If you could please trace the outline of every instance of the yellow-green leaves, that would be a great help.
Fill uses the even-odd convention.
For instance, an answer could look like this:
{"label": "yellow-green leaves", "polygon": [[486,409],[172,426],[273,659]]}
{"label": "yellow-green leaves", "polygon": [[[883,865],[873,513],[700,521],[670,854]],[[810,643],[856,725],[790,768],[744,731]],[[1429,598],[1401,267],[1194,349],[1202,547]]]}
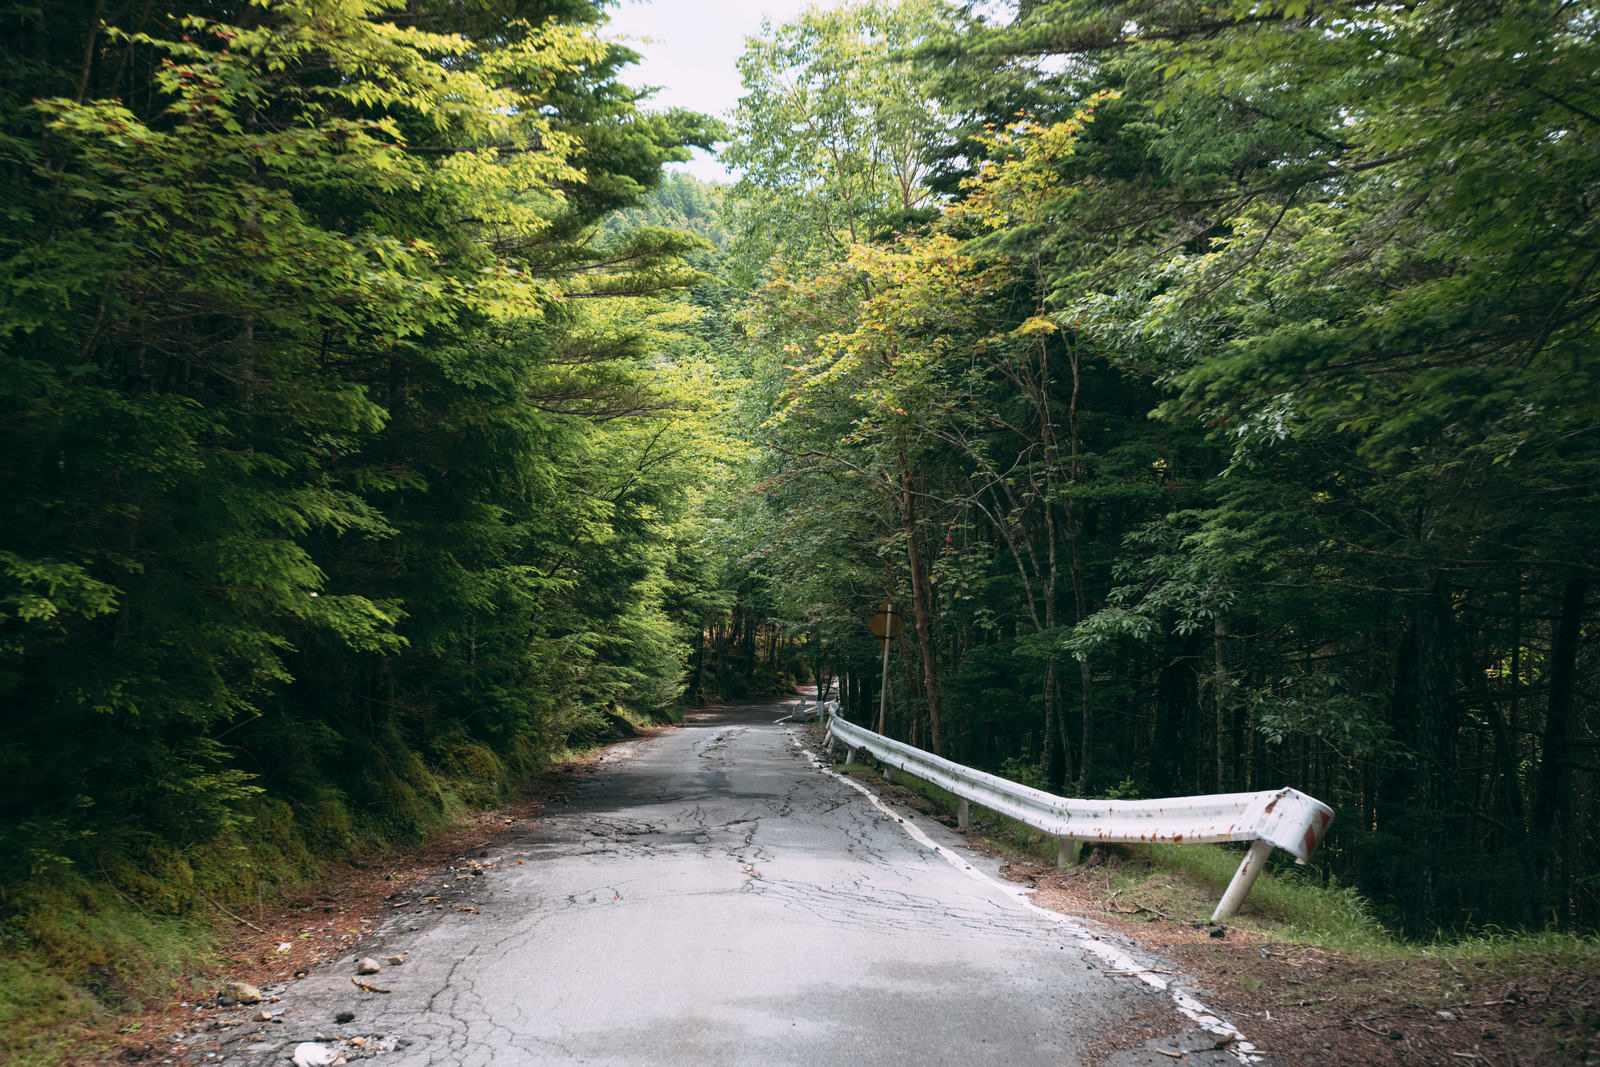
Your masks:
{"label": "yellow-green leaves", "polygon": [[[34,768],[0,790],[6,811],[68,811],[76,794],[92,798],[97,816],[22,832],[0,821],[0,896],[32,849],[61,854],[82,828],[115,849],[132,838],[196,842],[246,794],[226,783],[253,773],[290,796],[301,779],[364,792],[360,804],[412,834],[429,820],[420,752],[451,730],[524,751],[530,766],[591,709],[641,693],[653,709],[674,699],[682,649],[670,603],[685,503],[720,444],[708,421],[724,386],[680,344],[690,313],[659,295],[701,277],[683,262],[693,242],[658,232],[596,241],[599,220],[658,181],[661,162],[710,129],[685,114],[641,115],[636,92],[614,81],[623,53],[597,36],[598,7],[565,3],[570,22],[506,19],[503,6],[431,0],[263,0],[211,10],[161,3],[106,8],[139,24],[98,29],[86,3],[37,7],[26,39],[0,36],[0,222],[0,529],[0,702],[11,714],[0,763]],[[216,774],[182,762],[197,749],[240,768]]]}
{"label": "yellow-green leaves", "polygon": [[1040,224],[1075,190],[1061,187],[1060,177],[1061,165],[1075,153],[1078,141],[1100,103],[1119,98],[1115,90],[1098,91],[1068,119],[1044,124],[1024,115],[1002,129],[992,128],[977,140],[988,153],[974,176],[963,180],[964,197],[949,209],[952,225],[975,224],[990,230]]}
{"label": "yellow-green leaves", "polygon": [[941,0],[861,0],[832,9],[814,9],[749,41],[739,67],[745,91],[734,117],[735,135],[722,157],[745,172],[733,193],[743,235],[739,245],[743,274],[756,278],[773,255],[812,265],[932,204],[927,157],[944,124],[924,70],[909,61],[907,52],[940,37],[952,22],[952,9]]}

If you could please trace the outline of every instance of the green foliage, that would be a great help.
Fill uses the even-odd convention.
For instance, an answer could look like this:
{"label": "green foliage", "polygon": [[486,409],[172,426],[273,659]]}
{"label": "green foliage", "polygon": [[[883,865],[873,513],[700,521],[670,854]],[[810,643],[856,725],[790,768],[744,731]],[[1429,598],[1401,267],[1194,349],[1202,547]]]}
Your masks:
{"label": "green foliage", "polygon": [[925,157],[943,125],[922,69],[907,60],[908,51],[943,34],[954,18],[954,9],[942,0],[911,0],[901,3],[861,0],[827,10],[815,8],[780,26],[763,25],[760,35],[750,38],[738,65],[744,92],[733,117],[734,135],[722,158],[744,173],[732,192],[737,230],[734,243],[743,282],[763,276],[770,258],[812,266],[917,214],[932,203]]}
{"label": "green foliage", "polygon": [[179,976],[199,966],[215,945],[210,929],[200,922],[152,915],[135,906],[110,886],[75,874],[35,883],[8,902],[8,918],[0,930],[0,1020],[5,1026],[2,1048],[10,1062],[46,1062],[63,1054],[69,1030],[100,1025],[116,1015],[175,992]]}
{"label": "green foliage", "polygon": [[[1375,917],[1371,906],[1354,887],[1326,881],[1320,871],[1285,864],[1265,870],[1251,889],[1247,911],[1231,922],[1272,930],[1273,936],[1292,941],[1302,941],[1358,955],[1389,955],[1406,949]],[[1198,884],[1194,915],[1198,919],[1207,915],[1236,873],[1243,853],[1234,847],[1220,846],[1145,845],[1127,847],[1135,858],[1147,859],[1157,873],[1182,872]],[[1130,885],[1142,884],[1150,875],[1132,874]]]}
{"label": "green foliage", "polygon": [[1036,789],[1048,789],[1048,784],[1045,779],[1044,768],[1038,762],[1027,762],[1016,757],[1010,757],[1003,762],[997,772],[1000,776],[1014,782]]}
{"label": "green foliage", "polygon": [[[1593,12],[1553,2],[1372,9],[1365,5],[1054,1],[1022,5],[1004,22],[944,12],[888,52],[873,51],[866,10],[803,18],[754,42],[743,66],[754,103],[737,117],[744,236],[767,271],[743,324],[753,386],[745,425],[770,451],[752,464],[752,503],[739,519],[785,619],[828,636],[855,712],[875,710],[876,661],[858,626],[887,593],[914,604],[919,642],[891,668],[889,730],[911,737],[940,705],[952,753],[987,767],[1040,765],[1050,786],[1090,795],[1116,783],[1152,796],[1298,785],[1339,810],[1326,859],[1396,929],[1416,937],[1493,922],[1596,926],[1600,778],[1578,757],[1597,742],[1593,589],[1596,269]],[[939,217],[852,227],[857,175],[901,112],[893,92],[857,91],[850,119],[830,123],[825,87],[846,51],[863,71],[895,70],[922,102],[921,185]]]}
{"label": "green foliage", "polygon": [[912,624],[891,657],[888,730],[985,766],[1025,768],[1052,788],[1165,795],[1296,784],[1339,810],[1324,860],[1399,931],[1600,923],[1600,779],[1579,757],[1596,743],[1594,626],[1596,237],[1592,12],[1539,0],[1492,6],[1049,0],[998,23],[936,1],[812,11],[751,40],[727,159],[745,174],[730,192],[660,171],[723,133],[704,116],[654,111],[618,78],[634,54],[599,37],[600,5],[288,0],[231,11],[72,0],[0,15],[0,346],[0,699],[11,713],[0,747],[0,894],[105,877],[167,920],[207,894],[268,886],[310,854],[417,839],[465,802],[490,802],[543,759],[633,716],[671,717],[681,699],[761,692],[809,673],[840,676],[853,712],[875,710],[880,648],[860,625],[887,597]]}
{"label": "green foliage", "polygon": [[[711,558],[696,505],[732,451],[715,420],[730,386],[700,329],[719,309],[686,293],[709,280],[693,262],[717,227],[715,198],[700,189],[658,220],[605,221],[660,183],[662,166],[720,132],[704,116],[644,110],[644,95],[618,80],[634,53],[601,39],[599,5],[293,0],[233,9],[70,2],[0,15],[0,170],[9,191],[0,229],[0,698],[10,714],[0,749],[0,922],[44,885],[112,885],[160,923],[280,888],[327,858],[419,839],[466,803],[493,803],[563,748],[571,731],[613,703],[665,717],[678,706]],[[71,936],[27,932],[29,958],[70,984],[101,928]]]}

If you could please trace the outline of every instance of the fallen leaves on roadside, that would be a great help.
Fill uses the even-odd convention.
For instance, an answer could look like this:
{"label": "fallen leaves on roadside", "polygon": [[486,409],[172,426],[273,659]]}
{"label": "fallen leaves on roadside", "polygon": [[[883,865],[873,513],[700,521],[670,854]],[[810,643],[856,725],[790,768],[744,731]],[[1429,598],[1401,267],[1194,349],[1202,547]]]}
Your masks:
{"label": "fallen leaves on roadside", "polygon": [[365,991],[376,993],[387,994],[392,993],[391,989],[378,986],[374,984],[362,981],[360,978],[352,977],[352,982],[359,988]]}

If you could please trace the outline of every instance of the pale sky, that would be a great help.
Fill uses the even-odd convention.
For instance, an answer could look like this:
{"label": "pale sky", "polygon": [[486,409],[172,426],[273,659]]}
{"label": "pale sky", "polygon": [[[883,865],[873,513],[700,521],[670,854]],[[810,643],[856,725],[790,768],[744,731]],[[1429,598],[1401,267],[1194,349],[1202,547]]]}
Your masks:
{"label": "pale sky", "polygon": [[[625,84],[662,87],[647,106],[659,108],[682,107],[726,118],[741,93],[736,63],[743,50],[745,37],[757,33],[763,15],[778,24],[789,20],[810,6],[834,7],[834,0],[699,0],[622,0],[610,10],[610,24],[604,36],[624,39],[644,57],[640,64],[624,71],[621,79]],[[729,181],[728,173],[714,159],[699,152],[695,160],[681,168],[705,181]]]}

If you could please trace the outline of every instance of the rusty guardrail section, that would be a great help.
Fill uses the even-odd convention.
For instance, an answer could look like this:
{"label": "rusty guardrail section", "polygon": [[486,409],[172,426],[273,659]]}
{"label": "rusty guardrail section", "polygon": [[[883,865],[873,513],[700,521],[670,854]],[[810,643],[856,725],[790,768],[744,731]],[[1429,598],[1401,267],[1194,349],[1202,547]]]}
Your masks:
{"label": "rusty guardrail section", "polygon": [[1291,853],[1303,864],[1316,849],[1333,818],[1332,808],[1294,789],[1152,800],[1088,800],[1064,798],[964,766],[850,723],[839,716],[837,701],[824,706],[830,745],[844,744],[853,760],[856,749],[870,752],[887,770],[894,768],[938,786],[960,798],[960,826],[968,826],[969,802],[1009,817],[1060,839],[1059,861],[1065,865],[1079,841],[1197,843],[1248,841],[1253,843],[1211,917],[1215,921],[1235,915],[1275,846]]}

